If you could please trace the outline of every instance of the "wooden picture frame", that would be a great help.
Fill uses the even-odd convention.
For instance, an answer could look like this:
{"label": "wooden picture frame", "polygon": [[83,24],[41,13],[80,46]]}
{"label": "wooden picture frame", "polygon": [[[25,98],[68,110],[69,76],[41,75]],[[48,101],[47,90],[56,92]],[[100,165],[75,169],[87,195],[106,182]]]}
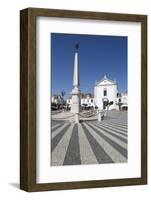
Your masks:
{"label": "wooden picture frame", "polygon": [[[143,184],[147,184],[147,15],[126,14],[112,13],[95,12],[64,10],[45,9],[37,8],[28,8],[20,11],[20,17],[20,189],[31,192],[36,191],[59,190],[71,189],[90,188],[94,188],[114,186],[139,185]],[[75,19],[82,19],[111,21],[130,22],[141,22],[141,177],[120,179],[100,180],[79,181],[73,182],[44,183],[36,183],[36,20],[38,16],[51,17],[56,17]]]}

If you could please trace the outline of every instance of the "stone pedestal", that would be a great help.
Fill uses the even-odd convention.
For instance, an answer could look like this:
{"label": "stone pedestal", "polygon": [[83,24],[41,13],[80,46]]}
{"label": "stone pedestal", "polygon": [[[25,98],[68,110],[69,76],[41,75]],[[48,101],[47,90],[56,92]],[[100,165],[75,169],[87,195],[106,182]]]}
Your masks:
{"label": "stone pedestal", "polygon": [[79,113],[80,111],[80,90],[78,88],[74,88],[71,93],[72,95],[72,99],[71,112],[74,113]]}

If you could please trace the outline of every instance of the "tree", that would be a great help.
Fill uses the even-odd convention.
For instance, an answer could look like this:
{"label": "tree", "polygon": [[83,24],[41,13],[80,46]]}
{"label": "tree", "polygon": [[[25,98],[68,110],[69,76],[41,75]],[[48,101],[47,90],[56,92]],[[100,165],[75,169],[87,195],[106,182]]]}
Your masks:
{"label": "tree", "polygon": [[110,105],[113,105],[113,101],[109,102],[108,100],[107,105],[107,110],[108,110]]}
{"label": "tree", "polygon": [[103,103],[106,109],[106,106],[108,111],[109,106],[113,104],[113,101],[109,102],[110,101],[104,101]]}
{"label": "tree", "polygon": [[58,105],[54,102],[51,102],[51,110],[57,110],[58,109]]}
{"label": "tree", "polygon": [[113,101],[111,101],[110,103],[109,101],[109,105],[113,105]]}

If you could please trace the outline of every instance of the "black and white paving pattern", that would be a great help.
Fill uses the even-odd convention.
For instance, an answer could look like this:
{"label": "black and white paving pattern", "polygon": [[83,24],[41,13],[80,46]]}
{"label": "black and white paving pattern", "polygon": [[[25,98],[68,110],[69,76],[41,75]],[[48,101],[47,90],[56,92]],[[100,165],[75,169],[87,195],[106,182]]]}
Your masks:
{"label": "black and white paving pattern", "polygon": [[127,137],[127,112],[125,111],[117,112],[119,111],[108,111],[107,117],[105,117],[100,123],[96,120],[83,121],[83,122],[76,124],[73,122],[52,120],[51,135],[51,165],[54,166],[70,165],[91,164],[116,163],[127,162],[127,154],[128,156],[127,145],[128,142]]}

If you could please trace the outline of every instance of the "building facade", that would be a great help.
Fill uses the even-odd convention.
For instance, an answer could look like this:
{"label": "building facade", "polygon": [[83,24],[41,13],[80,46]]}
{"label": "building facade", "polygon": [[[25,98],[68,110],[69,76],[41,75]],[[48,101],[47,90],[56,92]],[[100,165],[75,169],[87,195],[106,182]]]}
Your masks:
{"label": "building facade", "polygon": [[[91,93],[81,93],[80,96],[80,103],[81,107],[94,107],[95,106],[94,101],[94,95]],[[70,96],[66,101],[66,102],[69,106],[70,108],[72,104],[72,100]]]}
{"label": "building facade", "polygon": [[128,96],[126,91],[125,93],[121,93],[121,99],[122,105],[121,106],[121,110],[128,110]]}
{"label": "building facade", "polygon": [[51,99],[51,103],[60,104],[64,104],[65,102],[61,95],[53,94],[55,95],[52,95]]}
{"label": "building facade", "polygon": [[94,91],[94,102],[97,107],[102,110],[102,109],[106,109],[109,104],[111,105],[109,106],[108,107],[109,110],[115,109],[118,109],[117,100],[116,102],[118,92],[117,83],[118,82],[108,79],[105,74],[105,76],[101,80],[96,82],[95,84]]}
{"label": "building facade", "polygon": [[[104,109],[113,110],[128,110],[128,97],[127,92],[123,93],[119,93],[118,90],[118,86],[117,82],[110,79],[105,75],[101,80],[96,82],[94,88],[94,94],[90,93],[81,93],[80,96],[80,103],[81,107],[89,107],[98,108],[101,110],[106,110]],[[72,100],[70,96],[66,101],[66,102],[70,108],[72,104]]]}

